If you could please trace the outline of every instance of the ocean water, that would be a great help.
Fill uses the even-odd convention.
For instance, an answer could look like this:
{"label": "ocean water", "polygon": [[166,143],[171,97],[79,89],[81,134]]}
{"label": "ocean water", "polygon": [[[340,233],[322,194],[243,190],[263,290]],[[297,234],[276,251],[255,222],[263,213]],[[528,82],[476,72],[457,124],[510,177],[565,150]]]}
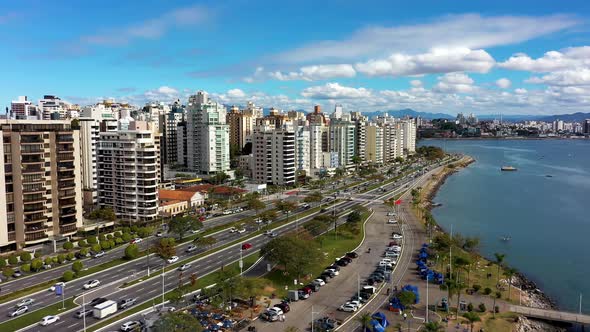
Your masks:
{"label": "ocean water", "polygon": [[[506,253],[506,262],[523,273],[532,280],[563,309],[578,312],[579,294],[583,294],[582,310],[590,314],[590,140],[424,140],[419,145],[437,145],[450,152],[460,152],[474,157],[476,162],[447,179],[433,200],[444,205],[433,210],[433,214],[440,225],[448,231],[453,226],[453,231],[466,235],[481,237],[481,254],[491,258],[495,252]],[[505,164],[518,168],[517,172],[501,172],[499,168]],[[501,241],[502,236],[511,236],[510,242]]]}

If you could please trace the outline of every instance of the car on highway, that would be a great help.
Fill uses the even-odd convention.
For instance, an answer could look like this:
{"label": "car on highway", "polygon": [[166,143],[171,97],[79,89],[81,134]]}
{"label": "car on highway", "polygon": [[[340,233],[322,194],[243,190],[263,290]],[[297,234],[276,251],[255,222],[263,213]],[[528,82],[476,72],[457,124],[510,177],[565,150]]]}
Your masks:
{"label": "car on highway", "polygon": [[389,219],[387,223],[390,224],[397,224],[397,220],[393,219]]}
{"label": "car on highway", "polygon": [[102,251],[100,251],[96,253],[95,253],[93,257],[95,258],[99,258],[105,255],[105,252],[101,250]]}
{"label": "car on highway", "polygon": [[15,317],[20,315],[28,311],[28,306],[24,305],[26,306],[21,306],[10,312],[8,316],[11,317]]}
{"label": "car on highway", "polygon": [[192,264],[189,263],[181,265],[178,269],[180,271],[184,271],[190,268],[192,266],[190,265]]}
{"label": "car on highway", "polygon": [[162,231],[158,231],[156,234],[157,237],[163,237],[163,232]]}
{"label": "car on highway", "polygon": [[29,306],[33,304],[34,303],[34,299],[30,298],[27,298],[23,299],[16,304],[16,307],[27,306]]}
{"label": "car on highway", "polygon": [[196,234],[201,232],[201,229],[196,229],[189,231],[193,234]]}
{"label": "car on highway", "polygon": [[353,304],[348,302],[339,307],[338,310],[346,312],[355,312],[359,309]]}
{"label": "car on highway", "polygon": [[84,310],[80,310],[75,313],[74,317],[80,319],[88,316],[92,316],[93,312],[93,308],[88,308]]}
{"label": "car on highway", "polygon": [[100,285],[100,281],[96,279],[89,281],[83,285],[84,290],[85,289],[89,289],[94,288]]}
{"label": "car on highway", "polygon": [[50,315],[43,317],[40,322],[40,325],[45,326],[49,325],[56,322],[60,319],[60,317],[56,315]]}
{"label": "car on highway", "polygon": [[137,303],[137,298],[126,298],[120,300],[118,306],[119,309],[125,309],[132,306]]}
{"label": "car on highway", "polygon": [[246,229],[245,228],[241,228],[236,231],[238,232],[236,233],[241,234],[246,232]]}
{"label": "car on highway", "polygon": [[91,307],[95,306],[108,300],[105,298],[99,297],[91,300],[87,305]]}
{"label": "car on highway", "polygon": [[398,245],[394,245],[389,247],[388,246],[387,251],[400,252],[402,249],[402,247]]}
{"label": "car on highway", "polygon": [[238,232],[236,231],[238,230],[234,227],[230,227],[232,228],[229,228],[229,232],[232,233]]}
{"label": "car on highway", "polygon": [[278,233],[274,232],[271,232],[269,235],[269,237],[274,238],[278,236]]}
{"label": "car on highway", "polygon": [[15,270],[13,274],[12,275],[13,278],[18,278],[22,276],[22,274],[19,270]]}
{"label": "car on highway", "polygon": [[395,232],[392,236],[393,239],[401,239],[404,237],[400,234],[396,233]]}
{"label": "car on highway", "polygon": [[186,252],[192,252],[197,250],[199,248],[195,245],[192,244],[188,246],[186,250]]}
{"label": "car on highway", "polygon": [[324,286],[326,283],[323,279],[317,278],[319,279],[315,279],[311,282],[314,284],[316,284],[320,286]]}
{"label": "car on highway", "polygon": [[386,251],[384,255],[384,257],[389,258],[395,258],[399,257],[399,253],[398,253],[394,251]]}
{"label": "car on highway", "polygon": [[55,284],[48,289],[49,291],[53,292],[55,291],[57,287],[62,287],[62,290],[64,286],[65,288],[65,283],[63,282],[59,282]]}
{"label": "car on highway", "polygon": [[387,216],[394,216],[397,214],[394,212],[389,212],[388,211]]}
{"label": "car on highway", "polygon": [[168,259],[167,260],[168,263],[171,264],[176,262],[180,259],[179,258],[178,256],[173,256]]}
{"label": "car on highway", "polygon": [[143,240],[143,239],[138,237],[138,238],[133,239],[131,242],[131,244],[137,244],[142,242]]}
{"label": "car on highway", "polygon": [[251,248],[252,248],[252,244],[248,243],[243,243],[241,249],[243,250],[247,250]]}
{"label": "car on highway", "polygon": [[121,325],[120,330],[124,332],[131,331],[142,328],[141,327],[141,323],[138,321],[128,321]]}

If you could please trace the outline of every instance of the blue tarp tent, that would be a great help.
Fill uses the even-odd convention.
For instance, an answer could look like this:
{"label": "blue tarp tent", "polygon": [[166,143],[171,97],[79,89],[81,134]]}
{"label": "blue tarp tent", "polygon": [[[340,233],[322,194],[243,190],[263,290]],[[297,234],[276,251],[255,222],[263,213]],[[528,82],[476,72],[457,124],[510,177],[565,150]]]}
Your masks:
{"label": "blue tarp tent", "polygon": [[370,323],[371,327],[370,328],[368,327],[365,328],[365,332],[385,332],[385,327],[384,327],[376,320],[371,320]]}
{"label": "blue tarp tent", "polygon": [[377,312],[372,315],[372,317],[373,319],[378,321],[383,327],[386,327],[390,325],[386,318],[385,314],[384,314],[380,312]]}

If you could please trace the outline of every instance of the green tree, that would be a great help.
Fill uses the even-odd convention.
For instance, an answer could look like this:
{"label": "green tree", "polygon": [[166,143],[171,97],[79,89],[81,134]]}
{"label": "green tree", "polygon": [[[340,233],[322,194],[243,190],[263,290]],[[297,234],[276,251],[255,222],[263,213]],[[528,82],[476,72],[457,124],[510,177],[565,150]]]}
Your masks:
{"label": "green tree", "polygon": [[1,257],[0,258],[0,269],[4,268],[5,266],[6,268],[7,263],[5,259]]}
{"label": "green tree", "polygon": [[198,219],[188,216],[179,216],[174,218],[168,223],[170,232],[175,233],[179,238],[181,242],[185,235],[192,230],[200,229],[202,227],[202,223]]}
{"label": "green tree", "polygon": [[174,238],[161,238],[156,243],[153,248],[153,252],[157,254],[164,259],[168,259],[176,254],[176,244]]}
{"label": "green tree", "polygon": [[139,254],[139,249],[137,245],[138,244],[129,244],[125,249],[125,259],[130,260],[137,258]]}
{"label": "green tree", "polygon": [[248,209],[254,210],[257,216],[259,215],[260,211],[264,209],[266,206],[259,198],[255,197],[250,197],[247,201],[246,207],[247,205]]}
{"label": "green tree", "polygon": [[29,271],[30,273],[31,267],[29,263],[24,263],[26,264],[21,265],[20,269],[24,272],[28,273]]}
{"label": "green tree", "polygon": [[440,322],[436,321],[432,321],[425,324],[424,325],[424,329],[420,331],[429,332],[442,332],[445,330],[443,325]]}
{"label": "green tree", "polygon": [[[457,292],[457,285],[456,281],[450,278],[449,278],[445,280],[444,284],[440,285],[440,288],[447,291],[448,298],[449,304],[453,297]],[[449,312],[450,306],[451,305],[447,305],[447,313]]]}
{"label": "green tree", "polygon": [[371,321],[373,320],[371,315],[370,313],[365,311],[366,312],[361,313],[356,319],[358,323],[360,323],[362,331],[365,331],[366,329],[370,329],[372,328]]}
{"label": "green tree", "polygon": [[26,251],[20,254],[20,261],[23,262],[30,262],[32,258],[31,254],[28,252]]}
{"label": "green tree", "polygon": [[46,257],[44,261],[44,264],[47,265],[51,265],[53,262],[53,258],[51,257]]}
{"label": "green tree", "polygon": [[101,251],[102,248],[100,244],[96,244],[92,245],[92,250],[93,252],[97,252]]}
{"label": "green tree", "polygon": [[359,223],[362,219],[360,211],[356,210],[347,215],[347,219],[346,221],[350,223]]}
{"label": "green tree", "polygon": [[276,219],[277,219],[277,214],[275,210],[265,210],[260,213],[258,217],[265,222],[271,222]]}
{"label": "green tree", "polygon": [[13,275],[14,273],[14,269],[10,267],[6,267],[2,270],[2,274],[7,278]]}
{"label": "green tree", "polygon": [[122,234],[122,238],[123,242],[127,242],[131,241],[132,237],[130,233],[127,232]]}
{"label": "green tree", "polygon": [[66,255],[66,259],[70,261],[72,261],[76,259],[75,256],[76,255],[72,252],[70,252]]}
{"label": "green tree", "polygon": [[35,251],[34,256],[34,258],[39,258],[43,256],[43,254],[39,251]]}
{"label": "green tree", "polygon": [[506,276],[508,280],[508,298],[510,301],[511,294],[511,290],[512,280],[513,276],[517,273],[517,270],[514,268],[509,267],[505,269],[504,273]]}
{"label": "green tree", "polygon": [[317,219],[314,219],[304,224],[304,229],[308,231],[311,235],[316,236],[317,236],[323,233],[328,230],[330,226],[328,224]]}
{"label": "green tree", "polygon": [[274,203],[277,210],[287,214],[287,223],[289,219],[289,214],[297,208],[297,207],[296,203],[290,201],[282,200],[278,200],[274,202]]}
{"label": "green tree", "polygon": [[115,240],[115,244],[118,245],[123,244],[124,242],[122,238],[120,237],[116,237]]}
{"label": "green tree", "polygon": [[153,234],[153,230],[152,227],[140,227],[137,232],[137,235],[142,238],[145,238]]}
{"label": "green tree", "polygon": [[81,248],[79,252],[81,256],[85,256],[84,257],[88,254],[89,250],[88,248]]}
{"label": "green tree", "polygon": [[360,163],[361,165],[362,159],[360,156],[356,155],[355,155],[351,158],[352,163],[355,165],[355,170],[358,174]]}
{"label": "green tree", "polygon": [[320,208],[321,207],[321,203],[324,197],[320,191],[312,191],[314,192],[310,192],[304,199],[304,202],[309,203],[319,203]]}
{"label": "green tree", "polygon": [[226,180],[230,178],[226,173],[222,171],[223,172],[217,172],[213,178],[213,182],[218,185],[221,184],[223,184]]}
{"label": "green tree", "polygon": [[404,162],[404,158],[399,156],[394,159],[394,161],[398,163],[402,163]]}
{"label": "green tree", "polygon": [[163,315],[156,321],[152,327],[153,332],[168,332],[172,331],[179,332],[197,332],[204,331],[198,319],[188,313],[176,312],[171,313],[167,313]]}
{"label": "green tree", "polygon": [[463,317],[467,319],[469,321],[470,325],[470,331],[473,332],[474,323],[477,322],[481,321],[481,319],[477,313],[473,312],[467,312],[463,314]]}
{"label": "green tree", "polygon": [[65,282],[68,282],[74,279],[74,272],[70,270],[66,270],[63,274],[62,276],[62,280]]}
{"label": "green tree", "polygon": [[76,273],[76,274],[80,272],[84,267],[82,262],[80,261],[75,261],[72,265],[72,271]]}
{"label": "green tree", "polygon": [[282,266],[287,273],[298,278],[302,275],[308,273],[312,267],[320,261],[320,255],[318,255],[318,246],[317,242],[306,239],[299,239],[294,236],[285,236],[280,238],[276,238],[270,241],[261,248],[260,255],[270,262]]}
{"label": "green tree", "polygon": [[415,293],[414,293],[410,291],[401,291],[397,296],[399,300],[402,305],[407,307],[412,305],[415,303],[416,297]]}
{"label": "green tree", "polygon": [[72,242],[68,241],[66,242],[64,242],[64,244],[62,246],[64,250],[69,250],[73,249],[74,246],[73,246]]}
{"label": "green tree", "polygon": [[88,214],[88,218],[90,219],[97,220],[97,219],[102,220],[114,221],[116,219],[116,215],[112,208],[101,208],[93,211]]}
{"label": "green tree", "polygon": [[57,257],[59,265],[60,264],[64,263],[67,257],[65,256],[67,255],[61,254],[60,253]]}
{"label": "green tree", "polygon": [[100,246],[103,250],[107,250],[110,249],[111,245],[109,241],[105,240],[104,240],[100,242]]}
{"label": "green tree", "polygon": [[196,246],[203,248],[207,247],[208,248],[212,247],[217,241],[216,239],[210,236],[206,236],[208,237],[203,237],[197,238],[193,241]]}
{"label": "green tree", "polygon": [[84,240],[79,240],[78,242],[78,246],[82,248],[86,247],[88,245],[86,241]]}
{"label": "green tree", "polygon": [[93,236],[87,238],[87,243],[91,245],[97,244],[98,242],[98,241],[97,237]]}
{"label": "green tree", "polygon": [[505,254],[498,253],[494,253],[495,261],[497,265],[497,285],[499,284],[500,274],[500,270],[503,263],[505,259]]}

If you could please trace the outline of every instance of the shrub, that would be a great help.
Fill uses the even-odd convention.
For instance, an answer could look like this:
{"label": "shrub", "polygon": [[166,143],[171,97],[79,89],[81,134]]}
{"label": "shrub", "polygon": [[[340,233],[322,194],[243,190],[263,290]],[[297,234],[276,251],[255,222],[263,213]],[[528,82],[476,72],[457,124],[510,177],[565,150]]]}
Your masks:
{"label": "shrub", "polygon": [[53,263],[58,263],[59,261],[58,257],[56,256],[55,255],[52,259]]}
{"label": "shrub", "polygon": [[14,273],[14,269],[10,267],[6,267],[2,270],[2,274],[7,278],[13,275]]}
{"label": "shrub", "polygon": [[5,259],[4,258],[0,258],[0,268],[2,268],[6,267],[7,263]]}
{"label": "shrub", "polygon": [[113,235],[111,234],[107,234],[106,237],[107,240],[109,240],[113,239]]}
{"label": "shrub", "polygon": [[66,259],[66,255],[62,254],[60,254],[57,256],[57,260],[59,264],[62,264]]}
{"label": "shrub", "polygon": [[126,226],[127,227],[123,227],[122,230],[123,233],[130,233],[130,228]]}
{"label": "shrub", "polygon": [[47,265],[51,265],[53,262],[53,258],[51,257],[46,257],[44,261],[45,264]]}
{"label": "shrub", "polygon": [[68,241],[63,244],[63,249],[65,250],[69,250],[73,249],[74,246],[72,242],[71,242]]}
{"label": "shrub", "polygon": [[72,271],[74,271],[76,273],[80,272],[83,268],[84,267],[82,262],[81,261],[77,261],[72,264]]}
{"label": "shrub", "polygon": [[110,248],[110,242],[105,240],[100,242],[100,245],[103,250],[106,250]]}
{"label": "shrub", "polygon": [[74,279],[74,272],[70,271],[71,270],[66,270],[63,274],[62,279],[64,282],[68,282]]}
{"label": "shrub", "polygon": [[486,295],[490,295],[492,292],[491,288],[487,287],[484,289],[484,294]]}
{"label": "shrub", "polygon": [[125,242],[123,240],[121,237],[117,237],[115,238],[115,242],[118,246],[119,245]]}
{"label": "shrub", "polygon": [[82,248],[81,250],[80,248],[80,253],[82,256],[86,256],[88,254],[89,250],[88,248]]}
{"label": "shrub", "polygon": [[42,253],[40,251],[36,251],[34,254],[35,259],[36,258],[38,258],[42,257]]}
{"label": "shrub", "polygon": [[99,237],[99,239],[101,242],[106,240],[106,236],[104,234],[100,234]]}
{"label": "shrub", "polygon": [[135,244],[129,244],[125,249],[125,258],[130,260],[133,259],[137,258],[139,254],[139,249],[137,245]]}
{"label": "shrub", "polygon": [[467,308],[468,312],[472,312],[474,308],[474,307],[472,303],[468,303]]}
{"label": "shrub", "polygon": [[8,263],[11,265],[16,265],[18,263],[18,259],[16,255],[11,255],[8,259]]}
{"label": "shrub", "polygon": [[474,283],[473,288],[474,292],[479,292],[480,288],[481,290],[481,285],[475,284]]}
{"label": "shrub", "polygon": [[485,310],[487,309],[484,303],[480,303],[478,307],[479,309],[482,313],[487,311]]}
{"label": "shrub", "polygon": [[92,247],[92,251],[97,252],[101,251],[101,247],[102,248],[100,244],[94,244]]}
{"label": "shrub", "polygon": [[68,259],[66,260],[72,261],[76,259],[75,256],[76,255],[72,252],[69,252],[66,257]]}
{"label": "shrub", "polygon": [[118,231],[114,233],[114,237],[116,238],[117,237],[121,237],[123,233],[120,231]]}
{"label": "shrub", "polygon": [[139,227],[136,225],[132,225],[130,229],[131,232],[133,233],[137,233]]}
{"label": "shrub", "polygon": [[30,264],[28,263],[21,265],[20,269],[24,272],[30,272],[31,268]]}
{"label": "shrub", "polygon": [[131,241],[132,237],[129,233],[124,233],[123,232],[122,239],[124,242],[128,242]]}
{"label": "shrub", "polygon": [[98,241],[96,237],[92,236],[93,237],[88,237],[87,240],[88,244],[93,245],[98,243]]}
{"label": "shrub", "polygon": [[142,238],[144,238],[150,236],[152,232],[152,229],[149,227],[142,227],[138,229],[138,236]]}
{"label": "shrub", "polygon": [[43,265],[43,261],[39,258],[35,258],[37,259],[33,259],[31,263],[31,269],[35,271],[38,271]]}
{"label": "shrub", "polygon": [[78,242],[78,246],[82,248],[86,247],[87,246],[89,245],[87,244],[86,240],[79,240]]}
{"label": "shrub", "polygon": [[28,252],[26,251],[20,254],[20,261],[23,262],[30,262],[32,258],[31,254]]}
{"label": "shrub", "polygon": [[114,248],[116,245],[115,241],[111,239],[112,240],[108,240],[108,242],[110,246],[110,248]]}

